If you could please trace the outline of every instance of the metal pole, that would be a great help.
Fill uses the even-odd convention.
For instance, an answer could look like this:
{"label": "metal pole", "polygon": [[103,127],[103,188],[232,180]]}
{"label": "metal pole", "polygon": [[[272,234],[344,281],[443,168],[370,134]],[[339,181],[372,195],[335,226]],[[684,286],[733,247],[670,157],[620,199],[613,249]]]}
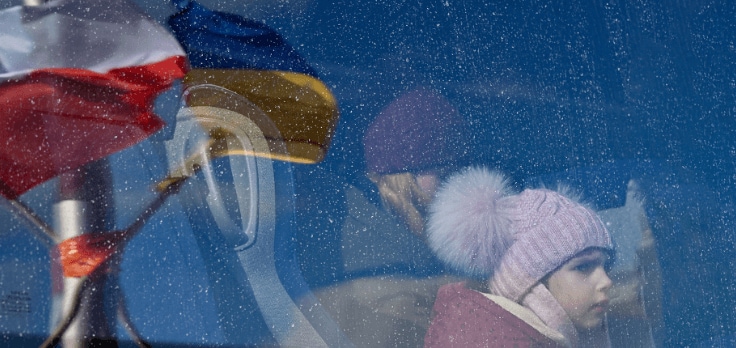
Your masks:
{"label": "metal pole", "polygon": [[[57,236],[62,240],[90,233],[103,233],[114,229],[111,173],[108,161],[103,159],[85,165],[75,170],[62,174],[59,178],[59,200],[54,206],[54,223]],[[62,336],[62,347],[77,348],[95,346],[118,346],[115,338],[118,284],[116,272],[95,272],[79,298],[80,302],[79,310],[71,324]],[[51,331],[68,313],[75,301],[76,293],[82,280],[78,278],[65,278],[53,295],[51,319]],[[48,0],[23,0],[24,6],[40,6]],[[73,28],[60,27],[58,31],[71,31],[64,34],[72,37],[76,34]],[[71,51],[79,47],[68,47]],[[58,62],[62,65],[72,62]],[[74,53],[66,56],[75,57]],[[59,98],[66,97],[60,94]]]}
{"label": "metal pole", "polygon": [[[103,233],[114,228],[111,209],[113,205],[110,179],[111,175],[108,161],[104,159],[86,165],[70,173],[62,174],[59,178],[59,202],[54,205],[54,217],[56,229],[62,240],[90,233]],[[90,279],[91,283],[81,295],[78,314],[63,336],[61,344],[65,347],[85,347],[102,343],[106,346],[114,345],[116,341],[115,337],[117,300],[116,296],[118,284],[116,273],[98,272]],[[81,279],[64,277],[62,292],[55,297],[54,307],[57,311],[56,317],[51,319],[54,328],[63,315],[70,312],[70,304],[74,302],[75,290],[80,285]]]}

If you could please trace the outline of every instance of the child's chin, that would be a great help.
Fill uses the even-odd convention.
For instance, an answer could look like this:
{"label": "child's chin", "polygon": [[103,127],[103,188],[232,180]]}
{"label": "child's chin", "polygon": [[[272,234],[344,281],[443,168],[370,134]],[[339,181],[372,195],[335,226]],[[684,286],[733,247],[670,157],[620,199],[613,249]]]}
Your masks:
{"label": "child's chin", "polygon": [[598,329],[603,326],[604,319],[604,315],[602,314],[599,316],[597,315],[587,319],[582,322],[577,323],[576,327],[578,331],[589,331],[593,330]]}

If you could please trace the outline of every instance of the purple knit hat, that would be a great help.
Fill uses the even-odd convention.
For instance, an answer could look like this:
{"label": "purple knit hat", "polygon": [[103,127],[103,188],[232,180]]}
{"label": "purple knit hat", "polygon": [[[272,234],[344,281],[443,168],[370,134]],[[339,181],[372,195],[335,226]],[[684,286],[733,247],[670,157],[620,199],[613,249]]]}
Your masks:
{"label": "purple knit hat", "polygon": [[461,116],[446,98],[430,90],[419,88],[406,93],[395,100],[382,110],[364,134],[364,148],[367,169],[378,174],[389,174],[403,172],[415,172],[455,163],[466,156],[467,147],[462,137],[464,122]]}
{"label": "purple knit hat", "polygon": [[450,178],[439,190],[430,208],[427,230],[428,242],[439,258],[459,271],[488,279],[491,292],[518,302],[540,280],[580,252],[591,247],[613,250],[610,235],[596,214],[591,210],[565,197],[559,193],[545,189],[528,189],[518,194],[512,194],[503,175],[483,168],[468,168]]}

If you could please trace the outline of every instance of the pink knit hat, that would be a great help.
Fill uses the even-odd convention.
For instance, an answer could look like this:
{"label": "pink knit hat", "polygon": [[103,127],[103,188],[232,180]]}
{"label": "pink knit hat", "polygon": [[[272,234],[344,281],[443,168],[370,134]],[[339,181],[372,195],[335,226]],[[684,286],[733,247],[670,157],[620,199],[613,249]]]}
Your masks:
{"label": "pink knit hat", "polygon": [[596,214],[591,210],[554,191],[543,189],[528,189],[518,194],[512,193],[503,175],[483,168],[469,168],[451,177],[440,189],[430,207],[427,230],[428,242],[439,258],[459,271],[488,279],[491,292],[518,302],[528,291],[544,277],[583,250],[593,247],[613,250],[613,246],[608,232]]}

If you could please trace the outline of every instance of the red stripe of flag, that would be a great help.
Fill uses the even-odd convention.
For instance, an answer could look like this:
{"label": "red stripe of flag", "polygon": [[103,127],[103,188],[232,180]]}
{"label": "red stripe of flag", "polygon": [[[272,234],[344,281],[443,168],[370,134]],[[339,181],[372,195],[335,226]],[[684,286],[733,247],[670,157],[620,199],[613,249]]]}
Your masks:
{"label": "red stripe of flag", "polygon": [[75,68],[49,68],[36,70],[22,77],[0,84],[0,195],[13,199],[39,184],[61,173],[106,156],[138,143],[162,127],[164,123],[152,111],[154,101],[158,94],[171,87],[174,80],[183,78],[186,71],[186,59],[181,56],[174,56],[159,62],[140,66],[124,67],[101,73]]}

